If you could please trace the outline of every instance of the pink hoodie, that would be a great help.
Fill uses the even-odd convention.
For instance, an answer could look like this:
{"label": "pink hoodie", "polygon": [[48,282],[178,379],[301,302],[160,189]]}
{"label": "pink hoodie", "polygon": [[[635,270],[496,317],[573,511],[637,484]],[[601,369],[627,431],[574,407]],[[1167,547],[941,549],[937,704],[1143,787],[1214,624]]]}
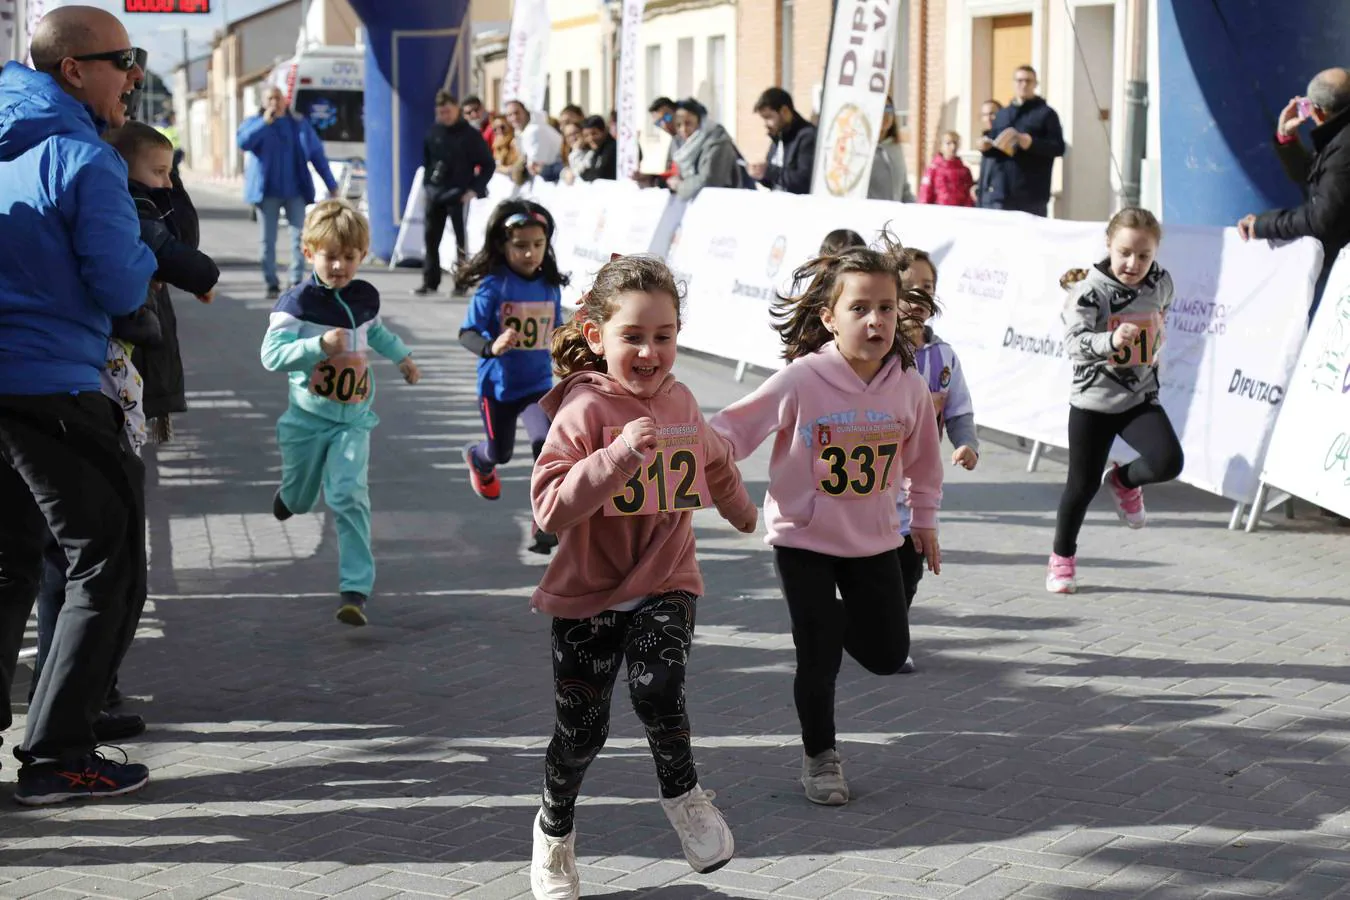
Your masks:
{"label": "pink hoodie", "polygon": [[[746,518],[754,508],[726,442],[707,425],[691,392],[669,374],[651,399],[636,398],[606,374],[581,371],[562,380],[540,402],[553,422],[530,482],[534,517],[540,529],[559,535],[559,547],[532,599],[532,607],[561,618],[584,618],[646,595],[679,589],[700,596],[705,588],[695,555],[692,508],[641,515],[613,514],[642,494],[673,510],[697,497],[703,505],[713,505],[727,519]],[[657,466],[656,454],[636,455],[613,430],[645,415],[670,428],[670,442]],[[689,461],[702,455],[702,471],[696,478]]]}
{"label": "pink hoodie", "polygon": [[915,528],[936,528],[943,475],[941,449],[928,386],[915,369],[902,369],[898,356],[887,361],[869,385],[862,382],[832,342],[815,353],[790,363],[752,393],[714,416],[709,423],[732,443],[736,460],[744,459],[768,436],[775,433],[764,512],[768,544],[809,550],[840,557],[866,557],[896,548],[902,541],[895,502],[902,486],[908,493]]}

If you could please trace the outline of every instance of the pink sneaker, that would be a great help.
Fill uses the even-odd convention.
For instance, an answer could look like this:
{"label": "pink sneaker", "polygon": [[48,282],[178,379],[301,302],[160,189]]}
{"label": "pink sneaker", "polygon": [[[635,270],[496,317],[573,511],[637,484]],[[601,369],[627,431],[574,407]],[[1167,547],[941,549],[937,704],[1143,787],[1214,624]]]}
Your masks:
{"label": "pink sneaker", "polygon": [[1141,488],[1126,488],[1119,483],[1119,464],[1113,464],[1103,476],[1103,485],[1111,490],[1119,517],[1132,529],[1140,529],[1146,525],[1146,515]]}
{"label": "pink sneaker", "polygon": [[1046,579],[1046,590],[1052,593],[1063,594],[1071,594],[1076,592],[1076,557],[1063,557],[1051,552]]}

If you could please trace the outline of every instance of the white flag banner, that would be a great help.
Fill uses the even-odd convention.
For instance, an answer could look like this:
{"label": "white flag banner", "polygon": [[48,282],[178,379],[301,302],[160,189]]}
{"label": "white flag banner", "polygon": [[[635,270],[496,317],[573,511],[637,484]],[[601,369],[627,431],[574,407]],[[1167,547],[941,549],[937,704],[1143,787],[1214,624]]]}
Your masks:
{"label": "white flag banner", "polygon": [[624,0],[622,15],[619,64],[617,179],[621,180],[630,179],[636,174],[639,164],[639,136],[641,128],[640,109],[637,96],[637,62],[640,51],[639,38],[645,4],[644,0]]}
{"label": "white flag banner", "polygon": [[836,5],[823,91],[812,185],[812,194],[859,199],[866,198],[890,79],[895,28],[893,5],[885,0],[841,0]]}
{"label": "white flag banner", "polygon": [[502,100],[504,104],[513,100],[520,102],[533,114],[545,112],[549,36],[551,29],[551,20],[547,0],[517,0],[512,16],[505,72],[502,84]]}

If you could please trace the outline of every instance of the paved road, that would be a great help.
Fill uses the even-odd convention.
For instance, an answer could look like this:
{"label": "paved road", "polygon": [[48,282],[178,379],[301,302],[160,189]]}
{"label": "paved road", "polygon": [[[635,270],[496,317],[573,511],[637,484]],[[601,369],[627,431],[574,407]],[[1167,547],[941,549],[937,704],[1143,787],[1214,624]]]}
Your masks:
{"label": "paved road", "polygon": [[[619,702],[611,741],[587,780],[578,838],[587,895],[684,900],[707,897],[865,898],[1350,897],[1350,669],[1347,665],[1350,535],[1306,515],[1253,536],[1226,532],[1227,506],[1182,486],[1149,490],[1150,528],[1129,533],[1099,501],[1084,532],[1084,592],[1072,598],[1046,596],[1040,586],[1062,466],[1054,457],[1028,476],[1022,451],[991,436],[979,471],[950,475],[943,519],[946,573],[924,581],[913,618],[918,675],[876,679],[847,661],[838,690],[842,750],[857,799],[843,810],[810,807],[799,791],[788,622],[761,539],[737,535],[713,516],[696,521],[709,594],[702,602],[689,691],[701,773],[735,830],[739,856],[715,876],[692,876],[655,801],[654,774],[634,716]],[[551,717],[546,621],[526,608],[542,560],[522,552],[528,529],[527,463],[504,470],[504,498],[493,506],[473,497],[463,475],[460,448],[479,435],[470,357],[454,343],[463,301],[411,299],[415,273],[374,271],[391,325],[413,344],[427,378],[409,388],[383,363],[371,476],[379,579],[370,628],[355,631],[335,623],[335,538],[324,514],[275,523],[268,510],[279,467],[272,426],[286,399],[283,378],[262,371],[256,358],[268,308],[253,264],[254,231],[241,208],[200,188],[204,233],[224,263],[226,295],[209,307],[182,301],[179,314],[193,404],[174,443],[150,458],[152,602],[122,680],[152,728],[127,751],[152,766],[152,784],[133,801],[37,810],[5,808],[0,818],[0,897],[526,897],[530,831]],[[683,357],[680,372],[710,411],[743,393],[724,365]],[[743,467],[757,494],[767,473],[763,453]],[[15,764],[7,757],[0,794],[11,791]]]}

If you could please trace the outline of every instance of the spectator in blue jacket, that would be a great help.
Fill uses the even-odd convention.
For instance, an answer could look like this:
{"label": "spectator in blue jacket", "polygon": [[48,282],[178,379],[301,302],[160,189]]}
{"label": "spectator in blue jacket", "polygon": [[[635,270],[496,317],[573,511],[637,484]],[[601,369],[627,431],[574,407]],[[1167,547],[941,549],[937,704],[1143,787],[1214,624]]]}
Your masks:
{"label": "spectator in blue jacket", "polygon": [[123,430],[121,407],[99,391],[113,316],[128,316],[142,306],[157,260],[141,240],[136,210],[127,188],[128,168],[99,132],[125,123],[128,96],[144,75],[145,52],[129,46],[127,33],[115,16],[97,8],[66,5],[41,19],[29,47],[36,71],[11,61],[0,72],[0,393],[0,733],[11,724],[9,700],[18,651],[37,591],[47,534],[54,536],[70,568],[65,601],[28,713],[25,736],[15,755],[22,763],[14,799],[30,806],[133,792],[148,782],[147,767],[106,760],[95,749],[94,715],[102,708],[133,608],[145,590],[144,471]]}
{"label": "spectator in blue jacket", "polygon": [[301,233],[307,206],[315,201],[314,183],[308,169],[311,164],[327,187],[330,196],[336,196],[338,185],[331,172],[318,134],[307,120],[290,112],[280,88],[270,87],[265,95],[263,110],[242,122],[237,133],[238,147],[253,156],[246,166],[245,200],[258,208],[261,225],[261,265],[269,299],[279,297],[281,290],[276,269],[276,242],[280,212],[285,211],[291,239],[290,286],[299,285],[303,279],[305,262],[302,252]]}
{"label": "spectator in blue jacket", "polygon": [[1058,114],[1037,94],[1038,80],[1035,70],[1027,64],[1014,71],[1014,97],[1011,104],[998,111],[989,134],[976,143],[983,155],[982,172],[985,165],[991,166],[990,177],[1004,189],[1001,202],[994,200],[981,204],[987,207],[1021,211],[1044,217],[1048,213],[1054,160],[1064,155],[1066,147]]}

